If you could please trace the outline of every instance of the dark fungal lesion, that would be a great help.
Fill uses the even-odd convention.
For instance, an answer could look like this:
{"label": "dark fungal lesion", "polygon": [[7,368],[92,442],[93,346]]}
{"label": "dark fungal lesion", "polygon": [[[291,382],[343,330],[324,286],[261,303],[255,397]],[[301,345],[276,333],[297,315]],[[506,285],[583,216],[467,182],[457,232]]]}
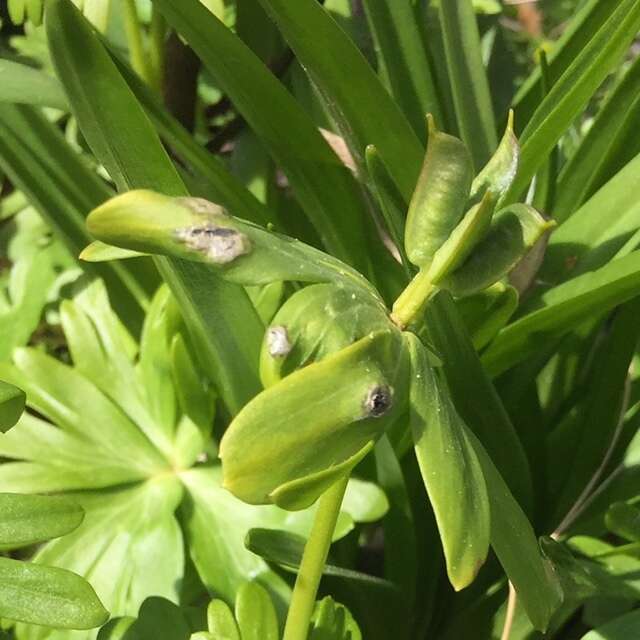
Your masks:
{"label": "dark fungal lesion", "polygon": [[184,243],[188,248],[203,254],[212,262],[218,264],[227,264],[234,261],[237,257],[251,253],[251,240],[244,234],[232,228],[207,223],[202,225],[196,225],[176,230],[175,234],[178,240]]}
{"label": "dark fungal lesion", "polygon": [[386,385],[377,385],[368,391],[364,401],[364,408],[366,413],[365,417],[372,417],[376,418],[384,415],[391,409],[393,402],[393,396],[391,388]]}

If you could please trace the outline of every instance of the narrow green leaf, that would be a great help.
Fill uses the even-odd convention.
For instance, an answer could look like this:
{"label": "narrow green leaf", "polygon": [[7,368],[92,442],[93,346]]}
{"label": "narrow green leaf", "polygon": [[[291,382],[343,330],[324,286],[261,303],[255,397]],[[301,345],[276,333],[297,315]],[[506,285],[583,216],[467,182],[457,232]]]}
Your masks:
{"label": "narrow green leaf", "polygon": [[426,135],[424,116],[427,112],[433,114],[437,122],[442,122],[441,109],[417,17],[417,10],[410,2],[387,0],[365,0],[364,7],[371,31],[375,41],[379,73],[389,87],[396,102],[401,108],[420,139],[425,139]]}
{"label": "narrow green leaf", "polygon": [[108,614],[103,607],[89,583],[78,576],[66,570],[31,564],[0,557],[0,613],[4,618],[19,621],[67,629],[89,629],[101,626],[108,618]]}
{"label": "narrow green leaf", "polygon": [[557,198],[554,205],[553,216],[559,222],[567,219],[587,199],[640,151],[640,145],[636,144],[634,134],[640,124],[640,61],[636,60],[615,89],[611,92],[579,146],[563,168],[558,178]]}
{"label": "narrow green leaf", "polygon": [[532,527],[478,438],[472,432],[466,431],[475,450],[481,465],[487,488],[490,503],[491,523],[491,544],[534,628],[541,631],[546,630],[551,617],[561,603],[563,594],[551,567],[542,555]]}
{"label": "narrow green leaf", "polygon": [[[636,182],[640,176],[640,155],[623,168],[574,213],[556,229],[550,238],[539,276],[544,282],[557,284],[602,267],[614,257],[621,257],[635,248],[634,243],[634,236],[640,225],[640,198],[634,189],[629,189],[628,185]],[[527,308],[533,308],[536,304],[537,298],[535,292]],[[615,216],[602,216],[602,211],[615,211]]]}
{"label": "narrow green leaf", "polygon": [[278,640],[279,636],[278,622],[275,609],[270,597],[266,590],[255,582],[249,582],[240,587],[236,598],[235,613],[242,640]]}
{"label": "narrow green leaf", "polygon": [[[580,5],[560,37],[554,44],[547,56],[548,60],[548,78],[550,87],[559,79],[597,32],[614,10],[621,4],[622,0],[587,0]],[[516,111],[517,123],[527,123],[536,109],[543,97],[541,68],[537,65],[532,73],[522,85],[515,96],[513,104]]]}
{"label": "narrow green leaf", "polygon": [[433,345],[442,358],[444,371],[457,409],[467,426],[481,439],[512,492],[526,510],[531,503],[531,485],[528,462],[521,443],[506,411],[491,381],[481,364],[462,320],[451,297],[445,293],[439,293],[430,303],[427,310],[426,322]]}
{"label": "narrow green leaf", "polygon": [[[47,12],[47,31],[53,59],[85,137],[120,189],[151,188],[173,195],[187,195],[186,190],[150,123],[109,56],[87,23],[69,0],[52,0]],[[203,366],[216,384],[229,410],[234,414],[259,388],[255,366],[262,333],[262,325],[244,291],[234,285],[220,281],[208,267],[177,260],[157,260],[156,264],[175,295],[201,354]]]}
{"label": "narrow green leaf", "polygon": [[81,507],[71,500],[62,497],[48,496],[23,495],[10,493],[0,493],[0,547],[13,548],[33,544],[61,536],[77,528],[83,520],[84,513]]}
{"label": "narrow green leaf", "polygon": [[483,166],[489,159],[497,145],[495,121],[487,77],[482,61],[479,32],[471,0],[445,0],[440,3],[440,18],[443,32],[447,63],[459,130],[462,138],[471,153],[476,170]]}
{"label": "narrow green leaf", "polygon": [[153,0],[167,19],[187,40],[216,79],[217,83],[265,144],[276,161],[285,173],[308,218],[318,231],[325,245],[334,255],[367,273],[369,262],[362,241],[363,226],[366,222],[366,215],[358,188],[352,175],[332,151],[314,124],[288,92],[243,42],[197,0],[183,0],[179,7],[171,0]]}
{"label": "narrow green leaf", "polygon": [[522,151],[520,169],[506,197],[508,203],[517,200],[538,170],[543,165],[552,149],[609,73],[625,54],[631,42],[640,28],[640,3],[636,0],[623,0],[611,14],[556,82],[530,119],[521,137]]}
{"label": "narrow green leaf", "polygon": [[399,462],[387,436],[383,436],[376,445],[375,453],[377,480],[389,499],[389,509],[383,521],[385,540],[385,576],[400,588],[409,609],[415,601],[417,573],[417,544],[414,520],[408,490]]}
{"label": "narrow green leaf", "polygon": [[365,151],[365,157],[368,173],[372,183],[371,187],[378,200],[383,218],[390,236],[400,255],[407,277],[411,278],[411,273],[404,247],[404,233],[406,213],[408,209],[407,203],[403,198],[388,172],[375,146],[369,144]]}
{"label": "narrow green leaf", "polygon": [[410,421],[416,455],[438,526],[444,551],[449,579],[456,590],[463,589],[474,580],[488,553],[490,532],[490,516],[486,485],[478,459],[465,434],[465,426],[454,406],[440,372],[432,369],[425,350],[418,338],[412,334],[406,333],[412,364]]}
{"label": "narrow green leaf", "polygon": [[640,291],[640,252],[634,252],[624,257],[615,259],[600,268],[577,277],[553,288],[538,298],[535,307],[526,314],[504,328],[483,354],[482,361],[487,370],[492,376],[496,376],[539,351],[541,342],[562,335],[579,325],[594,313],[602,313],[636,296]]}
{"label": "narrow green leaf", "polygon": [[0,96],[0,101],[17,104],[27,104],[57,108],[63,110],[67,109],[67,102],[66,97],[58,81],[45,73],[27,65],[4,59],[0,59],[0,85],[2,89]]}
{"label": "narrow green leaf", "polygon": [[[618,427],[624,404],[625,385],[631,363],[640,335],[640,325],[637,320],[640,309],[640,300],[635,300],[623,306],[614,317],[601,349],[595,357],[593,373],[584,384],[587,392],[579,419],[579,429],[571,436],[570,451],[562,458],[562,465],[564,482],[553,491],[556,510],[554,525],[558,523],[571,508],[588,484],[604,458]],[[596,430],[592,425],[599,425]]]}
{"label": "narrow green leaf", "polygon": [[166,109],[152,90],[124,63],[112,51],[108,49],[122,76],[155,127],[159,135],[175,154],[199,176],[204,179],[211,190],[216,202],[228,210],[235,216],[263,225],[276,222],[275,214],[267,208],[227,170],[222,161],[196,142],[193,137]]}
{"label": "narrow green leaf", "polygon": [[26,399],[25,393],[20,389],[13,385],[0,380],[0,432],[5,433],[17,423],[24,410]]}
{"label": "narrow green leaf", "polygon": [[[408,199],[416,181],[422,154],[420,142],[402,113],[381,83],[359,49],[339,27],[324,8],[314,0],[299,0],[293,3],[286,0],[259,0],[262,5],[272,17],[311,79],[349,146],[359,167],[365,168],[364,155],[367,145],[374,144],[404,197]],[[368,109],[363,109],[363,104],[368,104]]]}
{"label": "narrow green leaf", "polygon": [[582,636],[581,640],[628,640],[640,634],[640,611],[633,611],[608,622]]}

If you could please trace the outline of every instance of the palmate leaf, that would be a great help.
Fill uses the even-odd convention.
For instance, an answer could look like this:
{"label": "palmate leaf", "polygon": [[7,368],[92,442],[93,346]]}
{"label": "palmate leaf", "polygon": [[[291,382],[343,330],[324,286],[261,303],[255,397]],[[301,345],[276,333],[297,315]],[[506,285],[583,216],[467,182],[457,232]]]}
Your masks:
{"label": "palmate leaf", "polygon": [[[73,366],[65,365],[39,353],[17,352],[17,365],[2,365],[6,373],[22,379],[28,371],[29,402],[53,423],[26,413],[16,427],[0,438],[0,455],[10,460],[0,465],[0,486],[11,492],[59,492],[74,499],[87,512],[83,523],[69,535],[44,545],[34,560],[71,570],[87,578],[113,615],[136,615],[142,602],[151,595],[161,595],[177,603],[179,583],[183,575],[185,544],[206,586],[231,602],[240,584],[255,576],[283,601],[288,597],[288,587],[262,560],[245,549],[242,541],[251,527],[283,528],[307,535],[313,518],[313,510],[293,515],[274,507],[256,509],[237,500],[221,487],[221,469],[216,465],[197,468],[192,465],[216,449],[207,443],[213,417],[211,398],[193,361],[188,340],[180,335],[181,322],[166,288],[161,289],[152,302],[139,345],[111,311],[102,283],[93,281],[62,305],[63,326],[67,334]],[[354,483],[339,521],[338,536],[346,535],[357,521],[369,521],[382,516],[387,505],[381,492],[367,483]],[[20,625],[17,636],[21,640],[65,638],[50,629]],[[178,389],[190,385],[190,402],[199,404],[186,415]],[[95,638],[93,630],[77,638]],[[178,385],[175,377],[185,377]]]}

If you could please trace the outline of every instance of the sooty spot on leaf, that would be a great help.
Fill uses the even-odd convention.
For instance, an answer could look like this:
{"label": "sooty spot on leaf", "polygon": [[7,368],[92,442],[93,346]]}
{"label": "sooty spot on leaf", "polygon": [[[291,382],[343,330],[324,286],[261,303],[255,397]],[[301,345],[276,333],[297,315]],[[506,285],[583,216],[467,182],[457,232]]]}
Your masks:
{"label": "sooty spot on leaf", "polygon": [[213,262],[217,264],[226,264],[231,262],[241,255],[248,254],[251,250],[250,238],[234,229],[207,224],[209,225],[195,226],[176,230],[176,237],[191,249],[203,253]]}
{"label": "sooty spot on leaf", "polygon": [[267,342],[269,353],[272,357],[283,357],[289,354],[292,347],[289,340],[286,327],[282,326],[273,326],[267,329]]}
{"label": "sooty spot on leaf", "polygon": [[366,413],[366,417],[381,417],[389,411],[392,405],[392,390],[387,385],[379,385],[370,389],[367,394],[364,401],[364,406]]}

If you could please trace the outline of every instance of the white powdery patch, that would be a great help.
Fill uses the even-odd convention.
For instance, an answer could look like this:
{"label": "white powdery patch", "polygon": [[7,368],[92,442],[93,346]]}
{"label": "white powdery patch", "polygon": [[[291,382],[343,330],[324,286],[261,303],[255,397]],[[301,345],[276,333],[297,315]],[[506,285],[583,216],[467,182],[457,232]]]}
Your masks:
{"label": "white powdery patch", "polygon": [[286,327],[282,326],[274,326],[267,329],[267,345],[269,353],[272,357],[283,357],[289,354],[292,347],[289,341]]}
{"label": "white powdery patch", "polygon": [[227,264],[233,261],[239,256],[247,254],[251,251],[251,244],[248,237],[232,228],[208,225],[206,226],[195,226],[176,230],[176,238],[185,243],[188,248],[205,254],[210,261],[217,264]]}

